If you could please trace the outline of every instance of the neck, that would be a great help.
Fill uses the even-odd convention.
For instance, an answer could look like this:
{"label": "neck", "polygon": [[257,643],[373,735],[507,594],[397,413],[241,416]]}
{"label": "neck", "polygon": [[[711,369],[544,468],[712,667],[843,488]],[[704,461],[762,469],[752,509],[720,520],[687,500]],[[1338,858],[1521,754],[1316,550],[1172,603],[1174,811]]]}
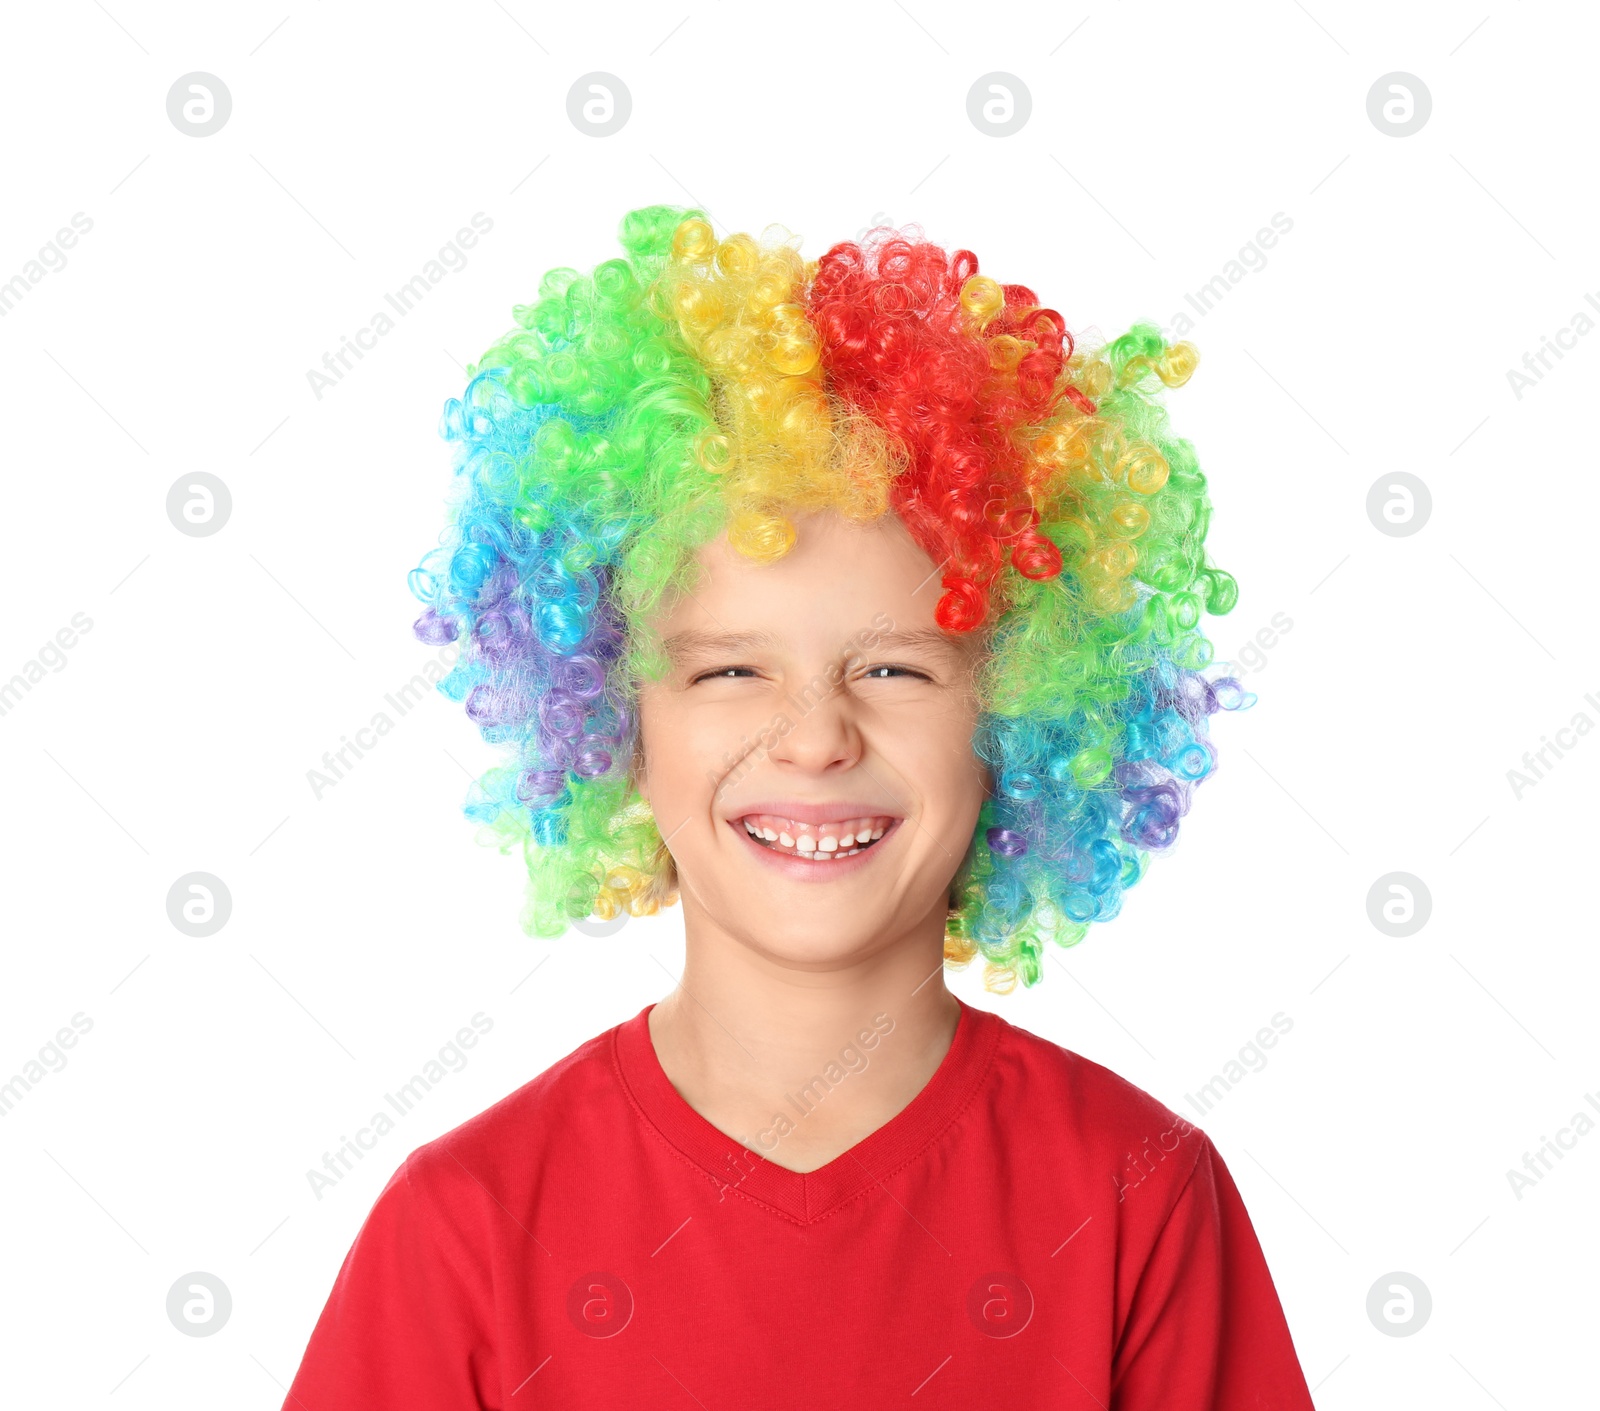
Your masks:
{"label": "neck", "polygon": [[836,1158],[902,1110],[925,1086],[949,1049],[959,1018],[959,1004],[942,982],[944,912],[873,954],[824,969],[802,969],[750,948],[701,916],[692,905],[684,910],[688,942],[681,985],[651,1010],[648,1026],[658,1059],[677,1092],[705,1119],[757,1155],[793,1170],[811,1171]]}

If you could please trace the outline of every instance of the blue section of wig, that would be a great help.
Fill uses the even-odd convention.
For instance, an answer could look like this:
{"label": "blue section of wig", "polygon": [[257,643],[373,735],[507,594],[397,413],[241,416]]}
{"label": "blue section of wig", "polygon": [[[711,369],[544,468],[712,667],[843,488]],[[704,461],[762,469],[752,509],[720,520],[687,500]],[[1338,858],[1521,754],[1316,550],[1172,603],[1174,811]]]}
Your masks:
{"label": "blue section of wig", "polygon": [[1208,717],[1216,711],[1242,708],[1255,700],[1230,676],[1211,679],[1161,656],[1137,678],[1120,711],[1127,751],[1112,773],[1113,788],[1080,786],[1070,767],[1090,731],[1083,710],[1057,717],[982,715],[975,741],[975,753],[989,765],[996,782],[980,824],[990,857],[971,936],[987,950],[1003,951],[1019,927],[1043,903],[1042,916],[1079,924],[1112,920],[1121,910],[1124,892],[1142,876],[1149,852],[1172,845],[1196,785],[1214,771],[1217,755],[1207,736]]}
{"label": "blue section of wig", "polygon": [[[608,593],[609,568],[629,524],[614,516],[603,522],[541,480],[531,449],[537,431],[559,410],[548,404],[520,405],[503,386],[505,368],[489,367],[472,379],[461,398],[446,402],[439,434],[452,444],[457,483],[449,527],[409,579],[413,593],[428,606],[413,630],[426,643],[460,642],[463,650],[438,689],[461,703],[487,743],[515,746],[519,768],[492,773],[475,785],[465,809],[469,819],[492,824],[504,813],[527,813],[534,842],[556,846],[565,841],[564,807],[570,800],[568,779],[627,775],[636,736],[636,715],[613,670],[624,649],[624,625]],[[608,431],[608,418],[586,418],[561,408],[559,417],[579,432]]]}

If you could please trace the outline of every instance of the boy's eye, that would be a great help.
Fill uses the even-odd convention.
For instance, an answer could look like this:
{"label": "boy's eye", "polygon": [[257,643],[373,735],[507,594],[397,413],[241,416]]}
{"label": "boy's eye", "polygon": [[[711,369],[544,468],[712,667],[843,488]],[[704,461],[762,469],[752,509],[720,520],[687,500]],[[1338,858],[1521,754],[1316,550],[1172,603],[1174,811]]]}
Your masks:
{"label": "boy's eye", "polygon": [[[882,680],[904,677],[927,680],[926,674],[913,668],[890,664],[880,664],[861,672],[860,679],[873,679]],[[698,673],[691,678],[690,685],[710,680],[740,679],[755,676],[758,669],[746,666],[728,666]]]}

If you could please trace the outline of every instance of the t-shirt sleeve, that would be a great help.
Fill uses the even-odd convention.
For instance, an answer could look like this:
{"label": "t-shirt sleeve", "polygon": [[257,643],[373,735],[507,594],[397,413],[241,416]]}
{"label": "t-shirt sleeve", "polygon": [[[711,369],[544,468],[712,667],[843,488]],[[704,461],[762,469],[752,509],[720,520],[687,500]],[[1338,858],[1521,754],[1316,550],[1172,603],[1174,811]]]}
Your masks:
{"label": "t-shirt sleeve", "polygon": [[1202,1149],[1162,1226],[1137,1281],[1114,1358],[1111,1411],[1313,1411],[1313,1405],[1260,1244],[1230,1173],[1207,1137],[1195,1130]]}
{"label": "t-shirt sleeve", "polygon": [[284,1403],[284,1411],[391,1411],[400,1407],[426,1407],[430,1411],[491,1411],[499,1405],[491,1337],[492,1309],[485,1305],[484,1283],[471,1269],[459,1238],[413,1184],[409,1157],[379,1196],[345,1258]]}

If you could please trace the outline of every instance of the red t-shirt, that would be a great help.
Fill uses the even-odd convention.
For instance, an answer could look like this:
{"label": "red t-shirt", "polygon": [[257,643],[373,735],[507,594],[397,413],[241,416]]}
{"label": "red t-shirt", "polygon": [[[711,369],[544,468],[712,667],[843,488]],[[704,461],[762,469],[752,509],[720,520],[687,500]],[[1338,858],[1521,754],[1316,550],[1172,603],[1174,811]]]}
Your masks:
{"label": "red t-shirt", "polygon": [[[804,1175],[766,1161],[715,1129],[675,1091],[656,1058],[644,1011],[591,1041],[481,1114],[411,1154],[382,1191],[343,1264],[288,1396],[284,1411],[522,1411],[526,1408],[735,1411],[890,1406],[1127,1411],[1311,1411],[1312,1403],[1256,1236],[1231,1176],[1205,1134],[1111,1071],[964,1002],[952,1047],[923,1091],[893,1119],[831,1163]],[[857,1063],[848,1057],[819,1071],[820,1084],[774,1103],[796,1121]],[[891,1018],[888,1031],[865,1030],[853,1052],[868,1065],[877,1044],[894,1042]]]}

